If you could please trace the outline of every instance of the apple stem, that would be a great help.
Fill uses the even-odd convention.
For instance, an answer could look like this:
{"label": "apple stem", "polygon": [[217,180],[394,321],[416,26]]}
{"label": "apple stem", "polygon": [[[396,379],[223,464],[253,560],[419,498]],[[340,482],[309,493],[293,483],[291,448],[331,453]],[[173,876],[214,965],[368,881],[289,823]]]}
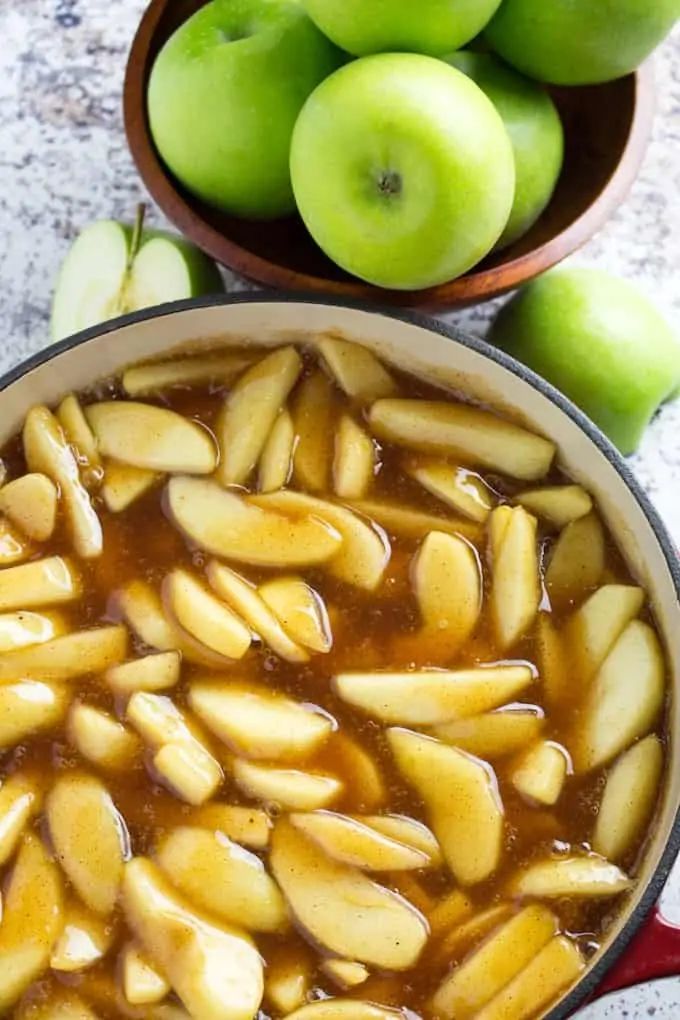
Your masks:
{"label": "apple stem", "polygon": [[130,272],[135,258],[139,251],[141,243],[144,223],[146,212],[146,203],[140,202],[137,206],[127,265],[127,271]]}

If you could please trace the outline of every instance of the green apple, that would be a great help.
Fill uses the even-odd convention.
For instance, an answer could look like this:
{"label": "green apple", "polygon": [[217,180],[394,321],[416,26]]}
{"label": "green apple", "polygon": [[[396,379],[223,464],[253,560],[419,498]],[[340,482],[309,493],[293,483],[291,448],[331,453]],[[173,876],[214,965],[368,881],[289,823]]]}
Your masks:
{"label": "green apple", "polygon": [[224,290],[224,285],[216,265],[192,245],[173,235],[157,231],[141,231],[141,218],[136,228],[111,220],[98,221],[85,228],[78,236],[62,264],[54,294],[51,321],[51,338],[57,340],[121,314],[171,301]]}
{"label": "green apple", "polygon": [[496,247],[505,247],[526,233],[539,217],[550,201],[562,168],[564,152],[564,133],[558,112],[551,98],[541,85],[526,78],[504,64],[491,54],[462,51],[445,58],[448,62],[472,78],[493,103],[502,118],[511,140],[515,158],[516,180],[515,198],[508,223]]}
{"label": "green apple", "polygon": [[599,270],[583,268],[553,270],[531,283],[502,308],[492,328],[490,340],[542,375],[572,400],[607,434],[625,455],[634,451],[658,406],[675,394],[680,381],[680,342],[655,307],[629,283]]}
{"label": "green apple", "polygon": [[624,76],[639,66],[668,33],[680,15],[680,0],[505,0],[486,30],[486,39],[505,60],[523,73],[542,81],[560,85],[576,85],[600,83]]}
{"label": "green apple", "polygon": [[419,289],[443,283],[465,272],[491,250],[506,226],[514,195],[514,160],[509,137],[495,108],[474,82],[444,62],[431,57],[412,54],[382,54],[359,59],[338,70],[315,90],[305,105],[296,124],[291,149],[291,174],[298,208],[312,236],[327,255],[347,271],[374,284],[391,289]]}
{"label": "green apple", "polygon": [[184,22],[161,49],[151,71],[147,100],[149,122],[155,145],[170,170],[189,191],[207,203],[229,213],[246,218],[271,219],[291,213],[294,209],[288,162],[291,134],[302,105],[315,86],[343,61],[340,52],[320,33],[297,0],[213,0]]}
{"label": "green apple", "polygon": [[303,0],[306,10],[321,30],[340,47],[352,54],[361,56],[386,51],[410,51],[433,55],[441,55],[463,46],[481,31],[496,11],[502,0]]}

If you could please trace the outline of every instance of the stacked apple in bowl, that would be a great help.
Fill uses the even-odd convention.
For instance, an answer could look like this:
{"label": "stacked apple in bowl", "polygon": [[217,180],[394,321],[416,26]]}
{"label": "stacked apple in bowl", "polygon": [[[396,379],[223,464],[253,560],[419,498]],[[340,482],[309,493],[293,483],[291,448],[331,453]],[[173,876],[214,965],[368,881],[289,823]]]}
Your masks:
{"label": "stacked apple in bowl", "polygon": [[342,269],[377,286],[410,290],[438,285],[467,272],[491,251],[516,241],[534,224],[549,202],[561,171],[564,143],[559,115],[543,83],[578,84],[608,80],[632,70],[666,33],[679,13],[678,0],[624,0],[604,19],[582,0],[398,0],[211,0],[185,21],[164,44],[151,71],[147,99],[149,123],[156,148],[170,171],[191,194],[232,216],[268,220],[299,213],[314,240]]}

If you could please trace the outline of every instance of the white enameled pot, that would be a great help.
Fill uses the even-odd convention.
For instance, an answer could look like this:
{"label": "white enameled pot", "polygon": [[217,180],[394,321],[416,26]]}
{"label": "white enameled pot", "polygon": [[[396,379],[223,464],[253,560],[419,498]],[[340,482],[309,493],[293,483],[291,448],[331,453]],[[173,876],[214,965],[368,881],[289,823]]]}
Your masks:
{"label": "white enameled pot", "polygon": [[617,452],[593,424],[551,386],[506,355],[450,327],[414,314],[401,314],[313,297],[256,295],[217,297],[165,306],[125,317],[86,331],[43,351],[0,378],[0,442],[4,442],[19,428],[29,407],[38,401],[54,405],[67,392],[81,389],[133,362],[181,348],[216,344],[275,345],[291,340],[313,344],[317,334],[330,331],[367,346],[386,361],[427,379],[459,390],[469,398],[505,412],[557,443],[560,465],[568,475],[592,493],[632,572],[646,589],[665,645],[671,679],[668,728],[670,761],[662,806],[650,830],[645,860],[636,888],[584,975],[547,1015],[552,1020],[568,1017],[580,1004],[601,991],[680,971],[680,930],[660,919],[655,905],[680,846],[680,771],[678,735],[680,728],[680,575],[676,550],[662,523]]}

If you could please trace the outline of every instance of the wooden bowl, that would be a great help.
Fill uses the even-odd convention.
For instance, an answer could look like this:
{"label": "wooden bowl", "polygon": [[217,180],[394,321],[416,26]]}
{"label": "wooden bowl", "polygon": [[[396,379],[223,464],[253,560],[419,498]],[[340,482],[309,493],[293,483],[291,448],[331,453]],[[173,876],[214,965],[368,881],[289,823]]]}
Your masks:
{"label": "wooden bowl", "polygon": [[624,79],[598,86],[551,90],[565,126],[566,148],[564,168],[553,199],[541,218],[525,236],[504,251],[491,254],[468,274],[437,287],[419,291],[387,291],[350,276],[328,259],[313,241],[298,215],[267,223],[237,219],[215,210],[186,192],[161,162],[151,139],[146,112],[147,82],[155,57],[166,40],[206,0],[151,0],[140,24],[129,55],[124,88],[124,116],[128,143],[140,174],[151,196],[169,219],[188,238],[223,265],[258,283],[280,288],[358,298],[393,305],[443,309],[464,306],[492,298],[534,278],[579,248],[602,226],[624,198],[636,176],[646,148],[654,109],[653,72],[649,64]]}

